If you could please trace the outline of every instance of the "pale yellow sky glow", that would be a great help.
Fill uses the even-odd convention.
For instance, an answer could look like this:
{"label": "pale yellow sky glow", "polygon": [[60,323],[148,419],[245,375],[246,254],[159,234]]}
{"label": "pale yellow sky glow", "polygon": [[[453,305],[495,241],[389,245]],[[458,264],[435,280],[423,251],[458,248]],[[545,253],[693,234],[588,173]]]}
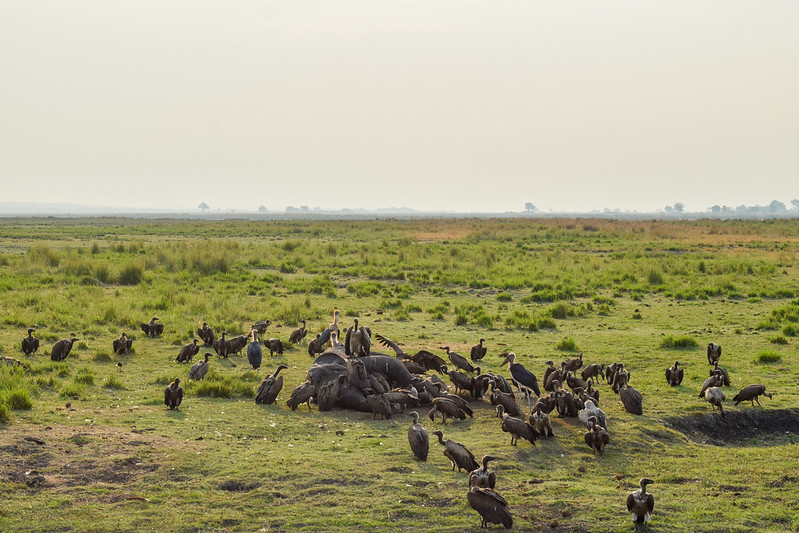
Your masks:
{"label": "pale yellow sky glow", "polygon": [[0,17],[0,202],[62,202],[155,209],[194,209],[201,201],[222,209],[282,211],[289,204],[333,209],[402,206],[418,209],[493,212],[520,211],[528,200],[544,211],[655,210],[678,201],[696,212],[713,205],[767,204],[775,198],[787,204],[799,194],[799,1],[620,2],[352,1],[323,2],[215,1],[53,1],[1,0]]}

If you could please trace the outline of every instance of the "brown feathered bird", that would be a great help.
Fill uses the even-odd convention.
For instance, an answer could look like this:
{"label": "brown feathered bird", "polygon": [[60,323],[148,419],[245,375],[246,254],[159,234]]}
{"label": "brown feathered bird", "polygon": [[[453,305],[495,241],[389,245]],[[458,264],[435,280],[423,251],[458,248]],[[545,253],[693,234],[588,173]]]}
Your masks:
{"label": "brown feathered bird", "polygon": [[183,390],[180,386],[180,379],[176,377],[173,382],[165,388],[164,395],[164,401],[170,410],[178,408],[182,401],[183,397]]}
{"label": "brown feathered bird", "polygon": [[486,341],[484,338],[480,338],[478,344],[471,347],[470,356],[473,361],[477,361],[481,360],[485,356],[487,352],[487,348],[482,344]]}
{"label": "brown feathered bird", "polygon": [[450,460],[453,472],[457,465],[458,471],[465,470],[471,472],[479,467],[473,455],[464,445],[449,439],[445,441],[443,439],[443,433],[439,430],[433,432],[438,438],[439,443],[444,447],[443,454]]}
{"label": "brown feathered bird", "polygon": [[484,455],[482,458],[482,466],[469,473],[469,488],[476,487],[494,489],[496,482],[496,473],[488,470],[488,462],[497,459],[490,455]]}
{"label": "brown feathered bird", "polygon": [[710,387],[705,390],[705,399],[710,403],[714,411],[717,406],[720,411],[720,415],[723,419],[726,416],[723,410],[723,402],[726,398],[724,393],[720,387]]}
{"label": "brown feathered bird", "polygon": [[296,410],[300,404],[307,403],[309,412],[311,410],[310,401],[316,392],[316,387],[308,381],[305,381],[297,387],[292,392],[287,402],[287,406],[289,406],[292,411]]}
{"label": "brown feathered bird", "polygon": [[754,402],[757,401],[758,405],[762,407],[757,396],[763,395],[771,399],[773,394],[765,392],[766,388],[765,385],[759,384],[755,384],[753,385],[749,385],[743,388],[732,400],[736,402],[735,406],[744,401],[750,401],[754,408]]}
{"label": "brown feathered bird", "polygon": [[588,419],[592,424],[591,428],[585,433],[584,438],[587,445],[591,447],[595,454],[597,453],[604,454],[604,448],[609,442],[609,435],[607,431],[597,423],[597,418],[592,416]]}
{"label": "brown feathered bird", "polygon": [[290,342],[296,344],[300,343],[307,334],[306,324],[306,320],[301,320],[302,326],[291,333],[289,339]]}
{"label": "brown feathered bird", "polygon": [[341,375],[336,378],[319,385],[316,397],[317,404],[320,412],[330,411],[336,404],[339,397],[341,385],[346,379],[346,375]]}
{"label": "brown feathered bird", "polygon": [[471,507],[481,515],[481,527],[487,528],[489,523],[496,523],[501,524],[506,528],[511,529],[513,522],[510,512],[507,510],[508,503],[503,497],[493,490],[488,488],[471,487],[467,495],[467,499]]}
{"label": "brown feathered bird", "polygon": [[124,355],[128,353],[132,346],[132,339],[128,339],[125,332],[123,332],[120,338],[113,340],[112,345],[114,353]]}
{"label": "brown feathered bird", "polygon": [[642,394],[629,385],[625,385],[623,389],[619,393],[621,401],[624,406],[625,410],[632,414],[642,415]]}
{"label": "brown feathered bird", "polygon": [[198,337],[202,340],[205,346],[212,346],[215,341],[215,335],[212,328],[208,326],[206,322],[203,322],[201,327],[197,329],[197,333]]}
{"label": "brown feathered bird", "polygon": [[653,479],[645,478],[640,479],[640,489],[629,494],[627,498],[627,510],[631,513],[633,521],[638,524],[648,523],[654,507],[654,498],[652,494],[647,492],[646,487],[649,484],[654,483]]}
{"label": "brown feathered bird", "polygon": [[51,354],[51,361],[62,361],[66,359],[70,352],[73,346],[74,342],[78,340],[74,335],[69,339],[62,339],[55,343],[52,349]]}
{"label": "brown feathered bird", "polygon": [[209,360],[213,355],[209,352],[204,353],[204,360],[196,363],[192,365],[189,371],[188,375],[188,379],[198,381],[204,379],[210,368]]}
{"label": "brown feathered bird", "polygon": [[413,424],[408,429],[408,438],[410,447],[418,461],[426,461],[427,459],[429,448],[429,436],[427,430],[419,422],[419,415],[415,410],[410,413],[413,418]]}
{"label": "brown feathered bird", "polygon": [[533,427],[523,420],[510,416],[505,413],[502,405],[496,405],[497,416],[501,419],[501,426],[503,431],[511,434],[511,445],[516,446],[519,438],[525,439],[535,446],[535,442],[539,435]]}
{"label": "brown feathered bird", "polygon": [[34,353],[38,350],[39,346],[39,339],[35,338],[32,334],[35,330],[35,328],[29,328],[27,336],[23,338],[22,343],[22,350],[25,355],[30,355]]}
{"label": "brown feathered bird", "polygon": [[446,426],[447,417],[455,419],[464,420],[467,416],[466,412],[459,407],[453,400],[443,397],[432,398],[433,408],[429,411],[428,415],[432,421],[434,421],[436,412],[440,413],[442,417],[442,423]]}
{"label": "brown feathered bird", "polygon": [[255,399],[255,403],[268,405],[274,403],[283,386],[283,376],[278,377],[279,371],[289,368],[284,364],[280,364],[273,374],[264,378],[258,388]]}
{"label": "brown feathered bird", "polygon": [[720,345],[712,342],[707,345],[707,356],[708,364],[711,365],[718,362],[720,358],[722,353],[722,349]]}
{"label": "brown feathered bird", "polygon": [[675,361],[673,366],[666,369],[665,374],[667,382],[671,386],[679,386],[683,380],[684,372],[682,368],[679,368],[679,361]]}
{"label": "brown feathered bird", "polygon": [[199,340],[195,337],[192,342],[182,347],[175,361],[182,363],[186,362],[190,362],[193,357],[199,352]]}
{"label": "brown feathered bird", "polygon": [[142,331],[149,337],[155,337],[161,335],[163,332],[164,327],[163,324],[157,323],[159,317],[154,317],[147,323],[142,323],[141,326]]}

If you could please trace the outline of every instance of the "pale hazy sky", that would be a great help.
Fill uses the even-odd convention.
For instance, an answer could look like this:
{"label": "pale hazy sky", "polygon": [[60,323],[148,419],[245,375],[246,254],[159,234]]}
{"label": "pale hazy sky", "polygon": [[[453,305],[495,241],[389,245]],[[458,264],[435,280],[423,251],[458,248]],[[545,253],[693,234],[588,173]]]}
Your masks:
{"label": "pale hazy sky", "polygon": [[716,204],[751,205],[799,198],[799,1],[698,1],[335,1],[72,1],[0,0],[0,201],[72,202],[123,207],[194,209],[203,200],[213,208],[253,210],[262,204],[280,212],[288,205],[329,208],[405,206],[421,210],[520,211],[528,200],[544,211],[615,208],[653,211],[678,201],[693,211]]}

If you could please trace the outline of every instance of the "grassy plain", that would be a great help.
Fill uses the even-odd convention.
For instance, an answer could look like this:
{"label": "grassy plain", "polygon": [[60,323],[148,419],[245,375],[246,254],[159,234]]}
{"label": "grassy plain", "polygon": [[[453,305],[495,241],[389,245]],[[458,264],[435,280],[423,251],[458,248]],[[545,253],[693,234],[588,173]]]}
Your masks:
{"label": "grassy plain", "polygon": [[[0,369],[0,531],[182,531],[479,530],[479,516],[466,504],[467,475],[451,471],[438,443],[432,443],[428,463],[415,462],[406,442],[407,414],[384,422],[354,411],[287,410],[285,401],[311,365],[304,343],[264,362],[259,376],[286,362],[285,385],[276,405],[258,407],[252,400],[258,379],[241,356],[212,360],[211,382],[222,397],[205,397],[174,358],[203,320],[218,332],[245,333],[255,320],[271,319],[268,335],[286,340],[301,318],[308,319],[309,339],[329,323],[333,306],[340,308],[345,328],[354,317],[414,352],[422,347],[444,356],[443,345],[465,354],[483,336],[489,349],[482,368],[502,373],[500,353],[513,350],[540,378],[547,360],[559,361],[582,350],[586,363],[624,361],[644,399],[644,416],[628,415],[605,383],[599,387],[612,441],[603,456],[593,456],[577,420],[553,418],[555,439],[511,447],[489,403],[475,403],[475,417],[443,427],[445,437],[464,443],[477,455],[496,455],[497,489],[508,501],[518,530],[587,531],[633,530],[623,502],[643,475],[655,479],[656,506],[649,531],[799,531],[799,423],[797,331],[799,327],[799,221],[630,221],[543,219],[453,219],[353,221],[197,221],[123,219],[0,219],[0,355],[25,361],[30,372]],[[710,341],[723,345],[721,364],[731,372],[727,400],[748,383],[763,383],[775,395],[760,408],[727,402],[728,421],[722,422],[696,394],[709,371],[703,347]],[[186,397],[180,411],[166,412],[162,390],[177,375],[185,381]],[[65,363],[50,362],[52,343],[73,333],[80,339]],[[34,324],[43,347],[31,358],[21,353],[21,339]],[[678,358],[687,373],[681,387],[669,388],[663,372]],[[138,326],[155,315],[166,325],[162,338],[145,339]],[[124,331],[134,338],[132,355],[114,356],[110,341]],[[429,431],[442,426],[425,419]]]}

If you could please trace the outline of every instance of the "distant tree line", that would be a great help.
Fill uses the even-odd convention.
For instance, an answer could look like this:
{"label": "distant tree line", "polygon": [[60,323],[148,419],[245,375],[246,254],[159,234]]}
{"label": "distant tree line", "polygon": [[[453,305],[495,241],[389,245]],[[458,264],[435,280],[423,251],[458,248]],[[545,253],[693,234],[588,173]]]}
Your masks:
{"label": "distant tree line", "polygon": [[[715,205],[708,208],[709,213],[716,215],[774,215],[787,214],[789,210],[786,204],[777,200],[774,200],[767,205],[762,206],[758,205],[751,206],[741,205],[735,207]],[[795,199],[791,201],[792,209],[789,211],[795,211],[799,212],[799,199]]]}

